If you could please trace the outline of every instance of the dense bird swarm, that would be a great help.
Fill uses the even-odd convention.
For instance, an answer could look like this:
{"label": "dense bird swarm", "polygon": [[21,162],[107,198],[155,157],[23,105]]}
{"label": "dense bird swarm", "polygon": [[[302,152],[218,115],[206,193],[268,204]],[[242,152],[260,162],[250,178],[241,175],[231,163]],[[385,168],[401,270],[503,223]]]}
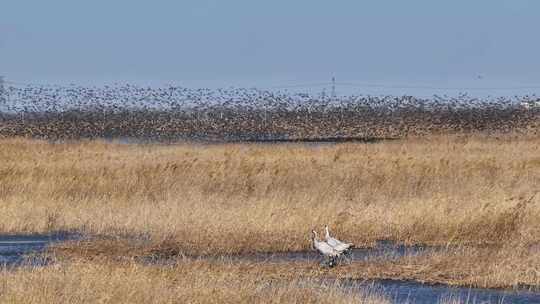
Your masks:
{"label": "dense bird swarm", "polygon": [[537,133],[540,125],[540,107],[526,105],[537,105],[536,97],[496,98],[473,98],[464,94],[455,98],[435,96],[427,100],[410,96],[348,96],[332,97],[284,92],[273,92],[254,89],[198,90],[175,87],[149,88],[125,85],[109,87],[53,87],[31,86],[22,88],[10,87],[5,90],[0,103],[0,137],[22,136],[50,139],[107,138],[134,138],[164,141],[183,139],[219,140],[223,141],[258,140],[375,139],[455,133],[484,132],[516,132]]}

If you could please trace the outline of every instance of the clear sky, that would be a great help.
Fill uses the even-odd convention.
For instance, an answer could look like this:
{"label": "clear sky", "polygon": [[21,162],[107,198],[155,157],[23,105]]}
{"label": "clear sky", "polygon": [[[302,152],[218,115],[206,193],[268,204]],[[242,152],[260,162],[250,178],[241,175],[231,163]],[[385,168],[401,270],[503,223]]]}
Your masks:
{"label": "clear sky", "polygon": [[150,83],[208,87],[236,85],[263,87],[328,81],[335,74],[337,81],[389,85],[421,85],[451,87],[493,87],[540,86],[540,0],[460,0],[448,1],[426,0],[391,1],[387,0],[360,1],[278,0],[268,1],[246,0],[94,0],[90,1],[62,0],[2,0],[0,7],[0,74],[18,82],[100,84],[118,82]]}

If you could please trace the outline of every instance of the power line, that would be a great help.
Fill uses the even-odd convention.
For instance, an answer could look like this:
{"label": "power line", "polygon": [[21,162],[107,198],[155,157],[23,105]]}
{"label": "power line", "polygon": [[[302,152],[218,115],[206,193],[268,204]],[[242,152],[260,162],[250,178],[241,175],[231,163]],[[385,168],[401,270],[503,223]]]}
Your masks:
{"label": "power line", "polygon": [[266,87],[266,88],[271,89],[278,89],[297,88],[305,88],[318,87],[327,86],[330,84],[327,82],[320,82],[318,83],[307,83],[297,84],[283,85],[279,85]]}
{"label": "power line", "polygon": [[[494,86],[490,87],[471,87],[424,85],[394,84],[347,82],[337,82],[333,76],[331,82],[322,82],[304,83],[288,84],[269,86],[256,86],[256,88],[267,89],[284,89],[305,88],[328,87],[332,88],[331,89],[332,98],[336,96],[336,88],[339,86],[343,86],[361,88],[371,88],[394,89],[409,89],[432,90],[446,90],[477,91],[500,90],[517,90],[540,89],[540,85],[517,86],[499,87]],[[65,87],[73,86],[74,84],[67,85],[47,84],[7,81],[4,77],[0,77],[0,90],[5,91],[5,84],[24,86],[42,86]]]}
{"label": "power line", "polygon": [[397,89],[418,89],[441,90],[465,90],[463,91],[472,90],[510,90],[533,89],[540,89],[540,86],[525,86],[503,87],[453,87],[422,85],[388,85],[384,84],[362,83],[338,82],[337,85],[366,88],[374,88]]}
{"label": "power line", "polygon": [[336,89],[339,86],[363,88],[401,89],[409,89],[432,90],[445,90],[478,91],[501,90],[515,90],[540,89],[540,85],[516,86],[499,87],[495,86],[487,87],[475,87],[465,86],[461,87],[457,86],[448,86],[426,85],[393,84],[369,83],[341,82],[335,81],[335,77],[332,77],[332,82],[309,83],[282,85],[271,86],[265,87],[259,86],[259,88],[274,89],[301,88],[331,87],[331,96],[333,97],[337,96]]}

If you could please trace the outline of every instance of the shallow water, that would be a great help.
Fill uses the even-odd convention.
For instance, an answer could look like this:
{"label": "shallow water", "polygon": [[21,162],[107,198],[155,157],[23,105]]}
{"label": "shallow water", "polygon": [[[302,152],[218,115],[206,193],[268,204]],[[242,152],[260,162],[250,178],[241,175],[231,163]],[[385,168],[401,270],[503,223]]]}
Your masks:
{"label": "shallow water", "polygon": [[[379,259],[390,260],[408,256],[413,256],[425,254],[443,249],[441,248],[416,245],[412,246],[401,245],[390,241],[378,241],[375,247],[371,248],[356,248],[351,250],[350,261],[368,261],[374,259]],[[315,251],[299,251],[295,252],[261,253],[231,255],[212,257],[205,257],[203,258],[224,259],[236,261],[261,262],[277,263],[321,261],[322,257]]]}
{"label": "shallow water", "polygon": [[24,264],[39,265],[46,264],[46,260],[40,257],[29,257],[29,255],[42,252],[48,245],[54,242],[59,242],[74,238],[73,236],[66,234],[54,234],[50,235],[0,235],[0,267],[15,266]]}

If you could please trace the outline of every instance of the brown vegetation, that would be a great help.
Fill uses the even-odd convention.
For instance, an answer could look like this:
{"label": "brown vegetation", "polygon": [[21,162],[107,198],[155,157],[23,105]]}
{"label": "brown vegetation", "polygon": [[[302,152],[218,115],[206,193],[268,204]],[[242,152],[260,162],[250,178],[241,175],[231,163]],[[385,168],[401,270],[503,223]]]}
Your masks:
{"label": "brown vegetation", "polygon": [[51,143],[18,139],[2,140],[0,154],[0,229],[3,233],[69,231],[120,238],[143,235],[151,246],[167,244],[186,254],[211,254],[237,252],[302,250],[309,248],[308,230],[328,223],[344,238],[359,244],[367,244],[377,239],[389,239],[409,243],[466,244],[501,244],[513,238],[527,244],[538,243],[540,232],[540,196],[535,194],[540,183],[540,140],[536,137],[474,137],[449,137],[367,144],[322,145],[318,146],[284,145],[122,145],[101,142]]}

